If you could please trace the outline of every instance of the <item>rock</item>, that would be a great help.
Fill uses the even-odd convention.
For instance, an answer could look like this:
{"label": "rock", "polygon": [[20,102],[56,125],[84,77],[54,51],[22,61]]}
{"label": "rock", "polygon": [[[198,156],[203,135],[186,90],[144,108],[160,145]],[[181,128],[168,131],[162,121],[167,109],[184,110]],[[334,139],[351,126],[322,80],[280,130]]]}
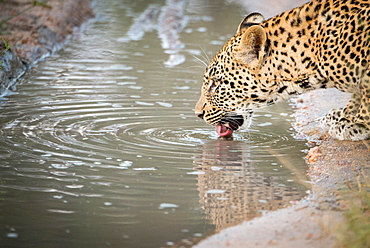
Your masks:
{"label": "rock", "polygon": [[[27,69],[27,67],[13,51],[14,50],[10,49],[2,54],[0,57],[1,64],[0,67],[1,67],[0,72],[0,95],[1,95],[13,86],[16,82],[18,78],[22,76]],[[4,50],[5,52],[5,47],[4,43],[0,43],[0,52],[1,54]]]}

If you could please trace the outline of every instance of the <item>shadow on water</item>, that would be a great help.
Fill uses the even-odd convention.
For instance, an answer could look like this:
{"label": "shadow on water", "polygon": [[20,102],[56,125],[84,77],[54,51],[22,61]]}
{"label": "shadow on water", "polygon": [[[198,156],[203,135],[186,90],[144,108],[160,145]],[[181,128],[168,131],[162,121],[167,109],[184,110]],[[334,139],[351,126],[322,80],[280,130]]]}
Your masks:
{"label": "shadow on water", "polygon": [[[292,138],[289,114],[291,110],[289,104],[280,104],[258,112],[253,130],[248,133],[237,133],[233,140],[219,140],[213,128],[194,116],[192,109],[198,97],[204,66],[199,64],[196,57],[211,57],[234,31],[243,14],[239,7],[222,1],[174,1],[179,5],[176,11],[162,1],[96,1],[96,11],[99,17],[80,37],[61,51],[42,62],[24,78],[16,91],[1,99],[0,113],[0,246],[11,247],[151,247],[170,246],[180,240],[193,241],[215,231],[287,205],[292,201],[302,199],[307,189],[305,182],[304,144]],[[143,22],[147,27],[135,36],[129,33],[136,22]],[[165,30],[162,24],[172,18],[177,21],[175,27]],[[178,44],[174,48],[167,44]],[[218,15],[222,9],[222,19]]]}

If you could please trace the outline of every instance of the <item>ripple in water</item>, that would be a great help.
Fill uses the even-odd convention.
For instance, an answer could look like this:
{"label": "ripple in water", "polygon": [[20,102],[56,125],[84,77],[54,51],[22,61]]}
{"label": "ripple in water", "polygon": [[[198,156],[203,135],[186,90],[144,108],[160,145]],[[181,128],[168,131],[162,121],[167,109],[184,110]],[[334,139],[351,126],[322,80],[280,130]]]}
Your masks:
{"label": "ripple in water", "polygon": [[[89,160],[80,155],[99,155],[105,158],[107,153],[119,151],[125,154],[133,154],[144,156],[152,156],[166,158],[173,158],[186,156],[191,158],[195,146],[200,145],[206,140],[218,138],[213,127],[204,125],[201,121],[194,121],[194,117],[191,113],[185,114],[189,110],[180,106],[181,102],[173,102],[167,107],[154,101],[145,101],[149,104],[145,107],[133,106],[121,101],[107,102],[93,102],[76,101],[76,102],[50,105],[24,110],[18,108],[19,112],[26,112],[21,116],[4,124],[2,137],[9,147],[15,147],[24,155],[28,153],[31,157],[36,151],[43,156],[53,156],[72,157],[79,153],[78,159]],[[271,140],[282,142],[290,139],[276,134],[262,133],[253,130],[246,133],[235,133],[235,140],[244,140],[251,145],[262,147],[271,144]],[[13,137],[17,137],[14,141]]]}

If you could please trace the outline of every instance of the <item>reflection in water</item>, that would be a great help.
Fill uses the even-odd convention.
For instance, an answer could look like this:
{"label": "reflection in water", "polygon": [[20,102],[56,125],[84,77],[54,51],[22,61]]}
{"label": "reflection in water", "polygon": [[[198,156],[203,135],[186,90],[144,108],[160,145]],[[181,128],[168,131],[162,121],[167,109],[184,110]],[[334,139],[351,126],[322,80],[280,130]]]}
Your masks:
{"label": "reflection in water", "polygon": [[169,59],[164,64],[169,67],[172,67],[184,63],[186,59],[185,55],[181,54],[181,50],[185,47],[184,43],[180,41],[180,33],[187,24],[188,18],[185,14],[185,9],[187,5],[187,0],[167,0],[165,6],[161,7],[157,5],[150,4],[147,9],[136,18],[127,33],[128,38],[119,39],[122,41],[127,42],[131,40],[138,40],[142,39],[146,32],[150,32],[156,30],[158,31],[158,35],[161,40],[161,44],[166,53],[170,54]]}
{"label": "reflection in water", "polygon": [[209,220],[215,225],[217,230],[248,220],[260,215],[265,211],[275,210],[286,206],[292,201],[300,200],[304,195],[300,186],[296,185],[287,185],[283,183],[285,175],[275,175],[262,170],[259,166],[257,161],[253,161],[251,157],[250,144],[242,141],[238,141],[222,139],[206,142],[203,147],[203,153],[201,157],[196,157],[194,163],[198,172],[198,186],[200,201]]}

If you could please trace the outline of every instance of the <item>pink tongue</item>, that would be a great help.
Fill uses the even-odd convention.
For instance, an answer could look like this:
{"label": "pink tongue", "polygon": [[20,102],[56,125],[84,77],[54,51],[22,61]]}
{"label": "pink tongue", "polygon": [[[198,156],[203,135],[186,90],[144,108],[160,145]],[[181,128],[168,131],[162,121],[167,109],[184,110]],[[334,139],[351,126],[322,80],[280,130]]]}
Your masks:
{"label": "pink tongue", "polygon": [[217,125],[216,128],[216,132],[217,132],[219,136],[224,137],[230,137],[232,135],[233,131],[230,129],[222,125]]}

